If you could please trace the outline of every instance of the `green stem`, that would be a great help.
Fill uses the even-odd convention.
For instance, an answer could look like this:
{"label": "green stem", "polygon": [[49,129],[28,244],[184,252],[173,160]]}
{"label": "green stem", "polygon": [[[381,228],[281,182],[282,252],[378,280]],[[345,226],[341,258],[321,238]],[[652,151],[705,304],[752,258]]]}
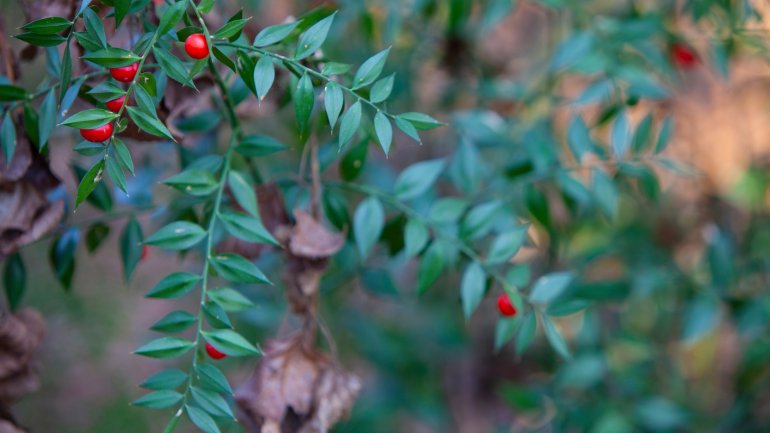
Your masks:
{"label": "green stem", "polygon": [[339,86],[341,90],[356,98],[361,102],[371,107],[376,111],[380,111],[390,118],[395,119],[395,116],[383,110],[378,106],[366,98],[360,95],[354,90],[335,81],[330,77],[323,74],[311,68],[306,66],[300,62],[280,54],[252,46],[221,42],[217,45],[225,46],[258,53],[264,56],[268,56],[286,63],[290,64],[294,67],[314,77],[326,82],[333,82]]}

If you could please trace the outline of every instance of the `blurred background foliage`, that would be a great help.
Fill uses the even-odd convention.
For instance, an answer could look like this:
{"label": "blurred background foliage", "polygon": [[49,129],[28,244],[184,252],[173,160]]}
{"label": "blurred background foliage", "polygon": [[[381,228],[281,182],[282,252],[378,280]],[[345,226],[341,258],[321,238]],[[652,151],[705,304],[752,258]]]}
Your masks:
{"label": "blurred background foliage", "polygon": [[[770,421],[770,353],[768,277],[770,230],[767,160],[770,71],[767,66],[767,6],[748,0],[519,0],[453,0],[333,1],[222,1],[218,8],[221,22],[242,6],[253,30],[283,21],[286,16],[337,8],[340,12],[324,49],[329,58],[358,65],[372,53],[392,46],[386,73],[396,73],[391,112],[422,111],[450,124],[423,135],[423,146],[399,136],[388,159],[376,147],[351,144],[338,155],[334,141],[321,146],[326,217],[337,228],[350,227],[356,203],[368,194],[361,185],[390,192],[400,171],[417,161],[442,159],[448,164],[436,187],[408,202],[409,213],[390,205],[377,253],[365,261],[357,254],[353,237],[335,258],[323,282],[322,314],[341,361],[363,376],[365,386],[350,419],[334,432],[691,432],[763,432]],[[49,246],[41,242],[23,250],[30,283],[22,304],[41,308],[49,325],[41,361],[43,389],[18,405],[18,416],[35,431],[83,432],[156,432],[165,418],[126,405],[138,395],[134,387],[156,367],[129,354],[149,323],[162,316],[169,306],[141,299],[141,293],[178,261],[175,257],[151,249],[128,287],[122,285],[117,236],[126,221],[116,220],[101,252],[92,256],[80,247],[71,293],[62,291],[46,265]],[[465,266],[458,251],[464,244],[486,252],[490,232],[513,223],[527,225],[527,240],[503,278],[526,294],[548,277],[544,306],[521,305],[519,319],[499,319],[493,303],[502,288],[494,285],[468,321],[464,316],[460,288]],[[212,151],[218,131],[206,127],[216,107],[187,115],[175,127],[200,134],[185,147],[139,145],[137,176],[129,181],[130,198],[114,193],[115,206],[147,207],[141,214],[143,226],[186,205],[174,197],[167,209],[153,207],[169,200],[167,191],[155,186],[176,163]],[[241,290],[259,306],[238,316],[238,329],[262,342],[289,326],[281,288],[245,287]],[[404,249],[404,225],[417,214],[451,235],[432,241],[440,263],[437,281],[418,294],[418,275],[436,271],[409,258]],[[298,151],[293,116],[285,98],[238,108],[256,131],[270,131]],[[258,164],[264,182],[278,182],[290,209],[309,200],[307,186],[295,175],[301,151]],[[471,207],[493,203],[478,234],[461,233]],[[233,383],[244,381],[252,364],[227,360],[222,363]],[[69,149],[52,149],[55,173],[68,173]],[[83,238],[92,209],[69,217],[81,230],[61,232]],[[280,275],[280,256],[268,253],[259,257],[260,267]],[[527,351],[527,319],[538,316],[537,334]],[[7,14],[6,30],[15,26]],[[72,192],[75,178],[65,180]]]}

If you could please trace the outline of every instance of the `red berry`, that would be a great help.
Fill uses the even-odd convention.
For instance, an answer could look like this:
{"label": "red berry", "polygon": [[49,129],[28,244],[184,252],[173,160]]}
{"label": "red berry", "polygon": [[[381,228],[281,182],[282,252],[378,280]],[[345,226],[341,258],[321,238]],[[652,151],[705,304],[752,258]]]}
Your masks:
{"label": "red berry", "polygon": [[113,112],[118,113],[123,105],[126,98],[126,96],[124,95],[118,98],[106,102],[106,106],[109,110]]}
{"label": "red berry", "polygon": [[113,135],[114,128],[112,123],[107,123],[107,124],[91,129],[80,129],[80,133],[83,138],[88,141],[93,142],[103,142],[109,139]]}
{"label": "red berry", "polygon": [[140,258],[141,261],[145,260],[149,254],[149,246],[147,245],[143,245],[143,246]]}
{"label": "red berry", "polygon": [[223,353],[218,350],[212,345],[210,343],[206,342],[205,348],[208,355],[213,359],[217,360],[225,358],[227,355]]}
{"label": "red berry", "polygon": [[188,36],[185,42],[185,50],[188,55],[192,58],[197,59],[203,59],[209,56],[209,51],[208,44],[206,38],[203,34],[198,33]]}
{"label": "red berry", "polygon": [[126,83],[131,82],[134,78],[137,72],[139,67],[139,63],[135,63],[130,65],[122,67],[112,68],[109,70],[110,74],[115,80]]}
{"label": "red berry", "polygon": [[512,303],[508,294],[504,293],[498,297],[497,301],[497,305],[499,312],[502,316],[511,317],[515,316],[518,313],[515,307]]}
{"label": "red berry", "polygon": [[695,53],[691,47],[685,44],[676,42],[672,45],[671,49],[671,53],[672,60],[675,64],[681,68],[686,69],[691,68],[697,64],[697,57]]}

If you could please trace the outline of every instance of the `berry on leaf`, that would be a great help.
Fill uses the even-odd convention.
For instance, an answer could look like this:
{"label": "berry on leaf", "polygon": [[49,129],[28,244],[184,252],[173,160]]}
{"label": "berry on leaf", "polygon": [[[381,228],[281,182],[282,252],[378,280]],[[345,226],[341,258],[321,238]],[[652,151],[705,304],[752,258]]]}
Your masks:
{"label": "berry on leaf", "polygon": [[83,138],[88,141],[93,142],[103,142],[109,139],[113,135],[114,128],[112,123],[107,123],[107,124],[91,129],[80,129],[80,133]]}
{"label": "berry on leaf", "polygon": [[124,95],[114,99],[106,102],[106,106],[109,110],[113,112],[118,113],[123,105],[126,98],[126,96]]}
{"label": "berry on leaf", "polygon": [[499,313],[503,316],[508,317],[512,317],[516,315],[517,311],[514,305],[513,305],[509,296],[507,293],[503,293],[498,297],[497,301],[497,305]]}
{"label": "berry on leaf", "polygon": [[139,63],[135,63],[130,65],[122,67],[112,68],[109,69],[110,74],[115,80],[126,83],[133,81],[139,68]]}
{"label": "berry on leaf", "polygon": [[208,355],[213,359],[217,360],[225,358],[227,355],[223,353],[218,350],[212,345],[210,343],[206,342],[205,349]]}
{"label": "berry on leaf", "polygon": [[190,34],[185,41],[185,51],[191,58],[200,60],[206,58],[209,54],[209,50],[207,41],[205,35],[198,33],[194,34]]}

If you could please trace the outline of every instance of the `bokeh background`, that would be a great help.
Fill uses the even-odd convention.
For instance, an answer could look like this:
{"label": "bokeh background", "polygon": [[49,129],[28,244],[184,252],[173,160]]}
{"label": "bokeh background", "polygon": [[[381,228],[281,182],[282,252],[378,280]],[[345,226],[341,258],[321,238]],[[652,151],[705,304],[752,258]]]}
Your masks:
{"label": "bokeh background", "polygon": [[[396,73],[395,110],[426,112],[451,125],[426,134],[422,147],[402,139],[387,159],[371,146],[353,180],[389,186],[401,168],[423,159],[471,160],[485,180],[485,190],[473,194],[508,199],[530,226],[530,242],[512,260],[526,265],[524,288],[544,272],[567,269],[579,275],[569,292],[582,304],[555,319],[574,353],[571,360],[560,359],[540,333],[526,353],[518,355],[512,342],[495,351],[497,313],[490,295],[470,321],[464,320],[459,295],[460,271],[447,268],[436,286],[420,297],[415,294],[416,265],[398,252],[398,240],[366,264],[360,263],[350,242],[336,258],[323,282],[322,316],[341,362],[363,378],[364,387],[350,418],[333,432],[491,433],[496,432],[764,432],[770,423],[769,255],[770,70],[767,63],[768,6],[748,0],[531,0],[269,1],[221,1],[209,20],[219,24],[241,7],[253,19],[247,27],[251,35],[264,27],[320,7],[341,10],[324,49],[331,59],[358,64],[374,52],[392,45],[387,71]],[[172,145],[137,143],[131,146],[139,168],[128,198],[114,190],[110,235],[94,254],[79,247],[72,289],[64,291],[48,265],[50,237],[22,249],[29,279],[23,305],[41,310],[48,325],[39,358],[41,388],[13,407],[18,419],[33,432],[87,433],[160,431],[168,415],[129,406],[141,394],[137,385],[162,364],[130,354],[138,344],[153,336],[146,328],[172,308],[195,307],[194,301],[148,301],[142,294],[171,269],[199,266],[198,260],[150,249],[128,284],[123,279],[117,239],[132,208],[147,232],[161,221],[170,191],[157,183],[171,173],[181,152]],[[616,164],[609,193],[586,189],[593,167],[615,164],[599,158],[574,159],[567,136],[571,119],[578,111],[605,143],[617,111],[624,110],[637,128],[648,113],[656,125],[669,115],[676,127],[663,154],[640,154],[633,168]],[[258,306],[237,316],[237,328],[258,342],[286,332],[292,325],[280,285],[238,288]],[[256,130],[268,131],[292,143],[292,111],[277,100],[244,102],[238,110]],[[53,169],[71,195],[77,185],[70,169],[73,139],[60,130],[51,149]],[[68,216],[58,235],[74,225],[81,237],[101,211],[87,206]],[[216,115],[204,99],[196,99],[193,111],[180,114],[180,130]],[[232,384],[243,383],[257,361],[220,361]],[[25,19],[19,3],[1,0],[6,35]],[[298,154],[269,162],[278,184],[295,172]],[[23,65],[22,85],[33,89],[42,78],[43,58]],[[204,152],[217,143],[217,130],[200,132],[185,146]],[[280,281],[280,256],[268,254],[259,257],[260,267]],[[285,184],[288,207],[306,200],[306,190]],[[684,62],[671,53],[676,43],[691,48],[695,60]],[[350,169],[331,167],[327,178],[350,177]],[[541,159],[558,159],[554,171],[537,169]],[[566,186],[559,174],[569,173],[584,189]],[[554,71],[554,58],[570,67]],[[596,84],[599,91],[586,97],[586,90]],[[589,48],[580,40],[591,33]]]}

